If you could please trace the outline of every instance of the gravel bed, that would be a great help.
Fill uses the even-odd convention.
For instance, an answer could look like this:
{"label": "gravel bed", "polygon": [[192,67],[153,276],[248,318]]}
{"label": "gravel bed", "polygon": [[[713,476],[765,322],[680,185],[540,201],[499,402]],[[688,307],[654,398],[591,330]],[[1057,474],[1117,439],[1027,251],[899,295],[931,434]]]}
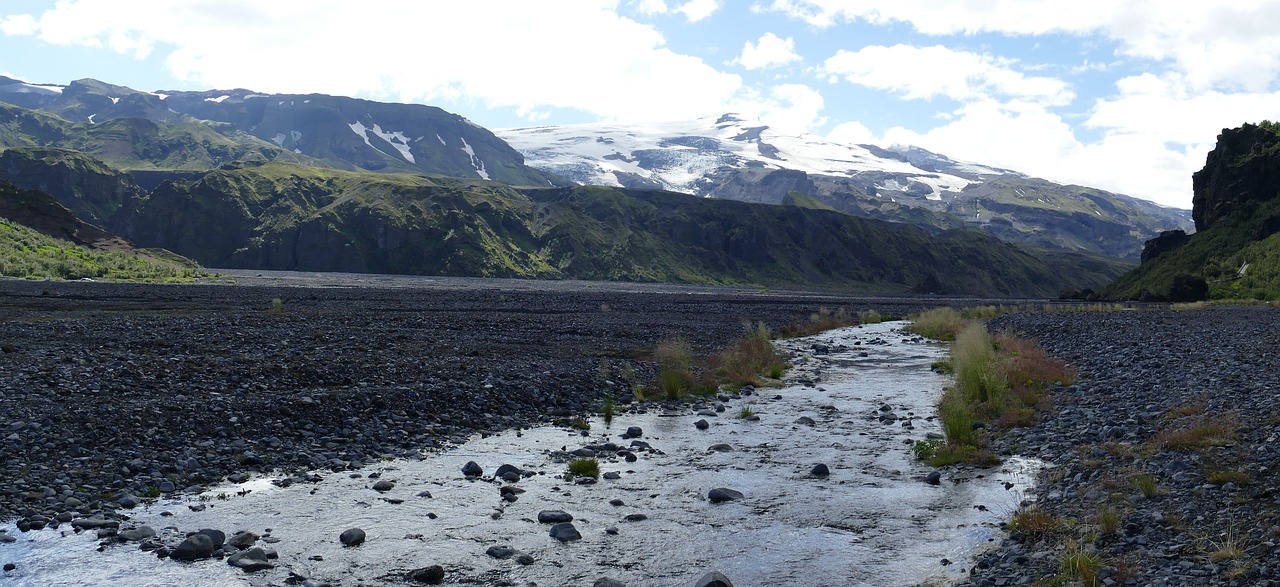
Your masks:
{"label": "gravel bed", "polygon": [[728,289],[570,283],[434,279],[431,287],[285,287],[278,285],[166,285],[36,282],[0,278],[0,483],[0,520],[17,520],[20,529],[52,527],[87,518],[114,518],[148,498],[176,491],[194,491],[253,472],[353,469],[386,456],[410,456],[465,439],[470,434],[504,429],[597,409],[610,380],[620,389],[628,369],[644,382],[654,376],[647,355],[659,339],[676,335],[687,337],[699,353],[712,352],[741,334],[745,320],[778,325],[802,322],[821,305],[899,315],[940,304],[939,300],[840,298],[817,294],[751,292]]}
{"label": "gravel bed", "polygon": [[1280,483],[1276,475],[1280,462],[1280,404],[1280,311],[1271,308],[1225,307],[1188,311],[1135,311],[1006,315],[990,322],[991,331],[1006,330],[1036,339],[1048,352],[1080,369],[1077,383],[1053,391],[1054,408],[1039,426],[1009,432],[993,444],[1000,452],[1038,457],[1050,463],[1032,497],[1038,507],[1059,519],[1061,534],[1046,536],[1018,531],[977,562],[966,585],[1031,585],[1063,573],[1063,561],[1073,546],[1101,560],[1101,585],[1280,585]]}

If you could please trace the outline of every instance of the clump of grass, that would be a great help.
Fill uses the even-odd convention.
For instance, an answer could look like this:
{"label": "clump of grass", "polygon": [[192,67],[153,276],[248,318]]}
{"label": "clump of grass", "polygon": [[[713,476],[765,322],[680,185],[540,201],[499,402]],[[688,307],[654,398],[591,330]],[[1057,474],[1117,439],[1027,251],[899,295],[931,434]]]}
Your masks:
{"label": "clump of grass", "polygon": [[1171,450],[1233,445],[1238,438],[1236,430],[1239,426],[1235,413],[1225,413],[1215,416],[1186,417],[1177,419],[1174,423],[1159,431],[1153,439],[1153,443],[1159,448]]}
{"label": "clump of grass", "polygon": [[659,342],[655,349],[654,357],[659,367],[659,386],[668,399],[677,399],[681,397],[691,389],[693,384],[691,347],[687,339],[677,337],[665,339]]}
{"label": "clump of grass", "polygon": [[274,314],[279,314],[283,312],[283,304],[282,299],[277,297],[271,300],[271,307],[269,311]]}
{"label": "clump of grass", "polygon": [[925,439],[921,440],[917,440],[912,447],[913,454],[917,460],[924,461],[928,461],[934,458],[938,452],[945,444],[943,440],[937,439]]}
{"label": "clump of grass", "polygon": [[817,312],[810,315],[808,322],[783,326],[777,329],[777,337],[782,338],[793,338],[810,335],[840,327],[851,326],[859,323],[858,319],[850,316],[847,310],[842,308],[834,311],[822,306]]}
{"label": "clump of grass", "polygon": [[878,324],[883,322],[884,318],[882,314],[876,310],[871,309],[858,312],[858,322],[862,324]]}
{"label": "clump of grass", "polygon": [[605,422],[606,426],[610,425],[613,419],[615,411],[615,407],[612,392],[608,392],[602,401],[602,406],[601,410],[604,422]]}
{"label": "clump of grass", "polygon": [[904,328],[905,331],[915,333],[925,337],[937,340],[953,340],[963,327],[964,322],[957,311],[949,307],[941,307],[924,312],[915,316],[911,324]]}
{"label": "clump of grass", "polygon": [[943,432],[946,437],[948,444],[960,446],[976,446],[977,441],[973,425],[974,420],[969,408],[959,393],[953,389],[948,389],[944,394],[939,406],[939,414],[942,424]]}
{"label": "clump of grass", "polygon": [[1007,527],[1010,532],[1016,531],[1035,538],[1051,537],[1066,532],[1066,525],[1062,518],[1053,515],[1041,508],[1033,505],[1028,507],[1021,508],[1012,515]]}
{"label": "clump of grass", "polygon": [[1219,539],[1215,541],[1211,541],[1207,555],[1210,560],[1215,563],[1230,560],[1237,560],[1245,557],[1245,550],[1232,530],[1228,530],[1221,535]]}
{"label": "clump of grass", "polygon": [[1101,555],[1095,550],[1091,551],[1073,542],[1068,544],[1064,552],[1060,567],[1062,576],[1071,581],[1078,581],[1082,587],[1097,587],[1102,584],[1098,574],[1102,567]]}
{"label": "clump of grass", "polygon": [[1206,482],[1216,485],[1224,485],[1228,483],[1233,483],[1238,486],[1242,486],[1250,484],[1252,480],[1250,475],[1246,472],[1240,471],[1219,470],[1210,472],[1206,477]]}
{"label": "clump of grass", "polygon": [[983,323],[972,323],[957,335],[951,349],[951,360],[955,373],[955,386],[966,402],[976,408],[993,414],[1001,412],[1006,404],[1009,385],[1005,374],[997,363],[992,340]]}
{"label": "clump of grass", "polygon": [[954,374],[954,370],[951,361],[947,360],[933,361],[930,366],[930,369],[935,372],[949,375]]}
{"label": "clump of grass", "polygon": [[1113,506],[1101,506],[1096,516],[1098,529],[1101,534],[1105,536],[1114,535],[1119,530],[1120,516],[1119,511]]}
{"label": "clump of grass", "polygon": [[1138,473],[1131,476],[1131,481],[1144,497],[1148,498],[1152,498],[1160,495],[1161,491],[1158,485],[1157,479],[1152,475],[1145,473]]}
{"label": "clump of grass", "polygon": [[739,411],[737,417],[741,419],[746,419],[751,417],[755,415],[755,412],[748,406],[743,406]]}
{"label": "clump of grass", "polygon": [[599,478],[599,464],[596,458],[579,458],[569,462],[567,468],[570,476]]}
{"label": "clump of grass", "polygon": [[1012,312],[1014,309],[1003,306],[988,305],[984,306],[975,306],[962,308],[959,313],[961,318],[968,320],[983,319],[993,318],[1003,314]]}
{"label": "clump of grass", "polygon": [[772,332],[764,323],[758,323],[753,326],[748,326],[744,335],[729,346],[712,360],[716,375],[724,382],[739,386],[748,385],[763,385],[759,378],[766,375],[774,379],[779,379],[788,365],[784,356],[777,352],[771,340]]}
{"label": "clump of grass", "polygon": [[569,421],[568,426],[571,428],[579,430],[590,430],[590,423],[583,418],[575,418]]}

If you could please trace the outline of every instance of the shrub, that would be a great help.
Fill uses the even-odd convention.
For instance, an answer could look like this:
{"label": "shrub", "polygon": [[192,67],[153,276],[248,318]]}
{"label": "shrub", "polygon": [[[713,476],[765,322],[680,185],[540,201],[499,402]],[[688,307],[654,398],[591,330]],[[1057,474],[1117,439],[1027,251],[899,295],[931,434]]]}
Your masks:
{"label": "shrub", "polygon": [[990,336],[982,323],[973,323],[960,332],[956,337],[951,349],[951,360],[955,373],[956,387],[965,401],[978,407],[984,407],[992,413],[999,413],[1006,404],[1008,383],[1003,372],[998,365]]}
{"label": "shrub", "polygon": [[1225,413],[1216,417],[1202,416],[1195,418],[1178,418],[1174,423],[1159,431],[1153,439],[1154,444],[1159,448],[1173,450],[1217,446],[1229,446],[1236,441],[1238,424],[1235,414]]}
{"label": "shrub", "polygon": [[580,458],[572,460],[568,464],[568,471],[571,476],[575,476],[599,478],[599,464],[596,458]]}
{"label": "shrub", "polygon": [[851,326],[859,323],[857,319],[850,316],[846,310],[842,309],[833,312],[827,308],[823,307],[809,316],[809,322],[784,326],[776,330],[779,338],[792,338],[810,335],[840,327]]}
{"label": "shrub", "polygon": [[738,418],[742,419],[746,419],[751,417],[755,415],[755,412],[748,406],[743,406],[738,413]]}
{"label": "shrub", "polygon": [[904,329],[905,331],[915,333],[925,337],[937,340],[954,340],[957,334],[963,328],[963,321],[958,312],[949,307],[941,307],[921,313],[914,317],[913,322]]}
{"label": "shrub", "polygon": [[[775,379],[780,378],[787,365],[785,358],[776,351],[771,340],[771,332],[766,325],[761,323],[748,328],[746,334],[721,352],[712,362],[716,368],[716,372],[728,383],[740,386],[760,384],[759,377],[766,374]],[[711,391],[715,391],[713,383]]]}
{"label": "shrub", "polygon": [[940,448],[944,447],[944,441],[937,439],[926,439],[922,440],[917,440],[914,444],[912,448],[913,453],[916,459],[920,461],[928,461],[934,458],[937,454]]}

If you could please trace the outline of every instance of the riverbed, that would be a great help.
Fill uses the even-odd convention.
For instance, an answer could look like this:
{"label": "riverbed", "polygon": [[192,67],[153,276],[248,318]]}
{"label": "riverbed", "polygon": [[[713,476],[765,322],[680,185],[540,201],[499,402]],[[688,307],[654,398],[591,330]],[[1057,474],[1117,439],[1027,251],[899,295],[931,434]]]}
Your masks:
{"label": "riverbed", "polygon": [[[473,437],[463,444],[410,459],[389,460],[352,472],[315,471],[324,480],[277,486],[270,475],[192,495],[169,497],[138,508],[121,528],[148,525],[171,545],[189,531],[212,527],[230,534],[245,529],[260,536],[259,545],[278,552],[275,568],[248,574],[217,559],[186,563],[159,559],[131,544],[115,544],[69,527],[23,533],[8,525],[17,542],[0,545],[0,560],[18,565],[5,577],[21,585],[131,584],[136,585],[279,585],[288,581],[348,585],[403,584],[406,572],[441,564],[446,584],[515,585],[590,585],[604,576],[628,585],[687,586],[709,571],[720,571],[738,585],[885,585],[944,584],[966,576],[974,556],[998,536],[997,523],[1015,509],[1035,477],[1037,462],[1013,458],[997,469],[945,469],[937,486],[924,481],[932,469],[913,460],[911,443],[941,429],[932,416],[945,379],[929,366],[946,355],[945,347],[900,332],[901,321],[841,329],[781,343],[796,356],[783,386],[671,406],[649,403],[621,410],[609,424],[592,417],[589,431],[551,425]],[[592,446],[607,477],[586,485],[564,478],[569,452]],[[569,513],[581,539],[561,543],[549,535],[550,525],[536,521],[544,509]],[[357,526],[367,534],[361,546],[343,547],[338,534]],[[505,463],[526,472],[512,484],[492,476]],[[712,504],[708,491],[726,487],[742,494],[738,499]],[[509,546],[517,555],[499,559],[485,553],[495,546]],[[464,477],[461,467],[472,460],[484,470],[480,477]],[[518,488],[514,501],[503,497],[503,486]],[[827,465],[829,475],[812,474],[817,464]],[[378,481],[389,481],[389,491],[372,489]],[[623,437],[632,427],[641,429],[638,437]]]}

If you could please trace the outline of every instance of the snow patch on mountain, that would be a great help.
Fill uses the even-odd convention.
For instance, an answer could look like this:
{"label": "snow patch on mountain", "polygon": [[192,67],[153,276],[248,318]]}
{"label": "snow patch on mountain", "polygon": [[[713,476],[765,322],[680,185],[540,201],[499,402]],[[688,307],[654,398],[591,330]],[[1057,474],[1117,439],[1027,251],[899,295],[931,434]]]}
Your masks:
{"label": "snow patch on mountain", "polygon": [[[623,185],[622,179],[644,178],[670,190],[705,195],[716,186],[712,176],[725,170],[750,168],[795,170],[814,175],[851,178],[870,172],[892,174],[894,179],[877,182],[877,190],[887,199],[894,191],[938,201],[945,192],[957,192],[971,184],[980,182],[983,175],[998,175],[1006,171],[968,163],[955,162],[935,154],[911,148],[904,154],[868,146],[838,143],[814,134],[780,132],[759,121],[728,114],[689,121],[643,125],[607,123],[505,129],[493,131],[525,156],[527,164],[586,184]],[[946,172],[931,163],[944,163]]]}
{"label": "snow patch on mountain", "polygon": [[402,131],[384,131],[376,122],[371,128],[365,126],[360,120],[348,125],[355,133],[361,137],[368,146],[385,153],[370,142],[369,133],[372,133],[390,144],[404,159],[410,163],[416,162],[410,150],[408,137]]}
{"label": "snow patch on mountain", "polygon": [[489,180],[490,177],[485,168],[484,162],[477,157],[472,147],[466,142],[465,138],[460,137],[463,146],[462,149],[470,158],[473,166],[478,174],[482,179]]}
{"label": "snow patch on mountain", "polygon": [[216,103],[220,103],[231,97],[230,95],[223,95],[213,98],[205,98],[203,101]]}

